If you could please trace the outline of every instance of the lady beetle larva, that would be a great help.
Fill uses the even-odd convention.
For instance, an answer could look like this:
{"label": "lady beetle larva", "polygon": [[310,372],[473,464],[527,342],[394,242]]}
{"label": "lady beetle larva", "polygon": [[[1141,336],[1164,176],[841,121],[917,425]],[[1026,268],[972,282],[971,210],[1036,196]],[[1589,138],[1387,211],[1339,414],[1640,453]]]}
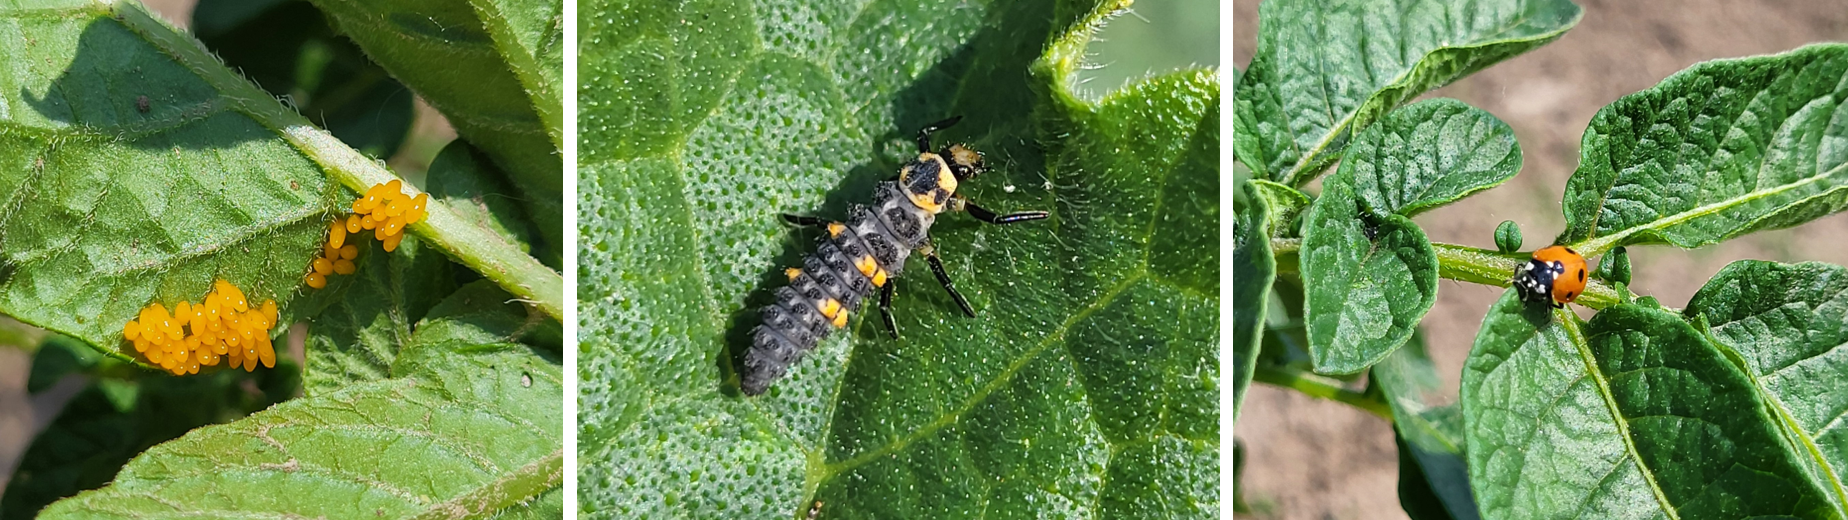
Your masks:
{"label": "lady beetle larva", "polygon": [[1546,302],[1557,308],[1563,308],[1581,295],[1587,283],[1587,263],[1581,254],[1568,247],[1556,245],[1533,252],[1531,260],[1518,266],[1515,271],[1512,285],[1522,301],[1535,302]]}
{"label": "lady beetle larva", "polygon": [[852,205],[845,223],[808,216],[782,215],[791,224],[823,228],[826,233],[815,252],[804,259],[802,267],[786,269],[790,284],[775,290],[775,302],[760,309],[763,323],[752,330],[752,343],[744,358],[740,388],[748,395],[758,395],[834,329],[846,327],[849,313],[857,309],[863,298],[877,288],[881,292],[879,305],[887,332],[896,339],[896,324],[889,309],[894,287],[890,280],[898,275],[912,250],[923,254],[936,278],[966,315],[975,317],[974,309],[955,288],[930,241],[928,231],[938,213],[963,210],[984,223],[1005,224],[1044,219],[1049,213],[1039,210],[1000,215],[980,207],[955,192],[959,184],[986,171],[982,154],[958,143],[931,152],[931,135],[960,121],[960,115],[921,128],[916,139],[918,156],[901,167],[898,178],[877,184],[872,206]]}

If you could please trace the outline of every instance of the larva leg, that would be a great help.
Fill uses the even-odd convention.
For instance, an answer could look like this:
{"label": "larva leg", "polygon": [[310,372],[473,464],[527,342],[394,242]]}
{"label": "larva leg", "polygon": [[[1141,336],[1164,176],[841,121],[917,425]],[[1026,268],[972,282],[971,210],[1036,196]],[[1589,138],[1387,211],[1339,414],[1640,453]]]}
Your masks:
{"label": "larva leg", "polygon": [[826,227],[831,221],[819,217],[787,214],[782,214],[781,217],[787,222],[794,225],[804,227]]}
{"label": "larva leg", "polygon": [[1026,211],[1013,213],[1005,215],[998,215],[991,211],[977,205],[958,195],[950,207],[954,210],[959,209],[966,211],[975,218],[981,221],[992,224],[1007,224],[1046,219],[1050,213],[1043,211]]}
{"label": "larva leg", "polygon": [[881,288],[879,307],[881,312],[883,322],[888,331],[889,335],[895,340],[899,337],[894,316],[891,311],[891,299],[895,291],[895,284],[889,283]]}
{"label": "larva leg", "polygon": [[976,315],[971,305],[966,299],[955,287],[936,252],[933,245],[927,243],[918,250],[925,255],[927,262],[936,278],[967,316],[972,317]]}
{"label": "larva leg", "polygon": [[931,153],[931,136],[934,132],[948,128],[960,121],[961,116],[956,116],[930,124],[920,129],[917,137],[918,153]]}

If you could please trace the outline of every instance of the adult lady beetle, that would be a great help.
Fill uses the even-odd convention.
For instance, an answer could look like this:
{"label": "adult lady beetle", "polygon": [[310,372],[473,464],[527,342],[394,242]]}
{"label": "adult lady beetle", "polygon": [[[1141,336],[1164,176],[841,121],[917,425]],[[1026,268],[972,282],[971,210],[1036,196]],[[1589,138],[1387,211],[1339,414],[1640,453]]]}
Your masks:
{"label": "adult lady beetle", "polygon": [[1516,268],[1512,284],[1522,301],[1550,303],[1554,308],[1562,308],[1582,294],[1587,282],[1588,270],[1585,258],[1569,247],[1555,245],[1535,251],[1532,255],[1532,259]]}
{"label": "adult lady beetle", "polygon": [[855,311],[865,297],[877,290],[885,328],[896,339],[896,325],[890,311],[895,279],[913,250],[923,255],[936,278],[966,315],[975,316],[974,309],[955,288],[927,235],[938,213],[960,211],[989,224],[1007,224],[1045,219],[1047,211],[1029,211],[1000,215],[974,204],[956,191],[960,183],[986,171],[981,154],[959,143],[931,151],[931,134],[959,122],[960,116],[929,124],[917,134],[918,155],[901,167],[898,178],[877,184],[872,205],[851,205],[846,222],[834,222],[814,216],[782,215],[791,224],[821,228],[826,232],[815,252],[804,259],[801,267],[786,269],[790,284],[775,291],[776,302],[761,308],[763,323],[752,330],[752,344],[743,358],[741,388],[746,395],[759,395],[833,330],[846,327],[850,311]]}

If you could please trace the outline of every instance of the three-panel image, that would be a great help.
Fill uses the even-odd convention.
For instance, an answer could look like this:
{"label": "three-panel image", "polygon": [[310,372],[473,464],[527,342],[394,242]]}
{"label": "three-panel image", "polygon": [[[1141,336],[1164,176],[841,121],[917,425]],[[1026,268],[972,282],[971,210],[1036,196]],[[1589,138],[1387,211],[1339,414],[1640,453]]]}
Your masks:
{"label": "three-panel image", "polygon": [[1222,125],[1219,6],[1207,0],[479,0],[20,0],[0,10],[0,362],[0,518],[653,519],[1214,518],[1231,502],[1222,489],[1219,215]]}
{"label": "three-panel image", "polygon": [[1848,245],[1848,50],[1848,0],[10,0],[0,4],[0,519],[1098,519],[1428,520],[1848,518]]}

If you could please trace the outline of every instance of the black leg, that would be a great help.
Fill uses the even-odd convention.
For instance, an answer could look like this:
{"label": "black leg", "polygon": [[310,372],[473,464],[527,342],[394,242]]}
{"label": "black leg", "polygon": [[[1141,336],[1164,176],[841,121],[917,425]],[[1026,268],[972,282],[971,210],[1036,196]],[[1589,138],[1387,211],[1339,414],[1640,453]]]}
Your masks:
{"label": "black leg", "polygon": [[791,224],[804,227],[825,227],[832,222],[821,217],[786,214],[780,216],[786,221]]}
{"label": "black leg", "polygon": [[998,215],[973,203],[963,199],[961,205],[969,214],[979,220],[992,224],[1006,224],[1045,219],[1050,215],[1044,211],[1028,211],[1013,213],[1005,215]]}
{"label": "black leg", "polygon": [[969,302],[957,291],[947,273],[935,251],[933,246],[928,244],[919,250],[924,254],[931,269],[939,282],[960,307],[966,315],[973,318],[976,314]]}
{"label": "black leg", "polygon": [[929,124],[920,130],[917,136],[917,141],[919,153],[927,153],[931,152],[931,133],[948,128],[958,123],[963,116],[954,116],[944,120]]}
{"label": "black leg", "polygon": [[897,331],[895,319],[891,311],[891,299],[895,291],[895,285],[894,280],[887,280],[886,285],[881,290],[879,306],[882,316],[883,321],[890,335],[893,339],[897,339],[899,336]]}

